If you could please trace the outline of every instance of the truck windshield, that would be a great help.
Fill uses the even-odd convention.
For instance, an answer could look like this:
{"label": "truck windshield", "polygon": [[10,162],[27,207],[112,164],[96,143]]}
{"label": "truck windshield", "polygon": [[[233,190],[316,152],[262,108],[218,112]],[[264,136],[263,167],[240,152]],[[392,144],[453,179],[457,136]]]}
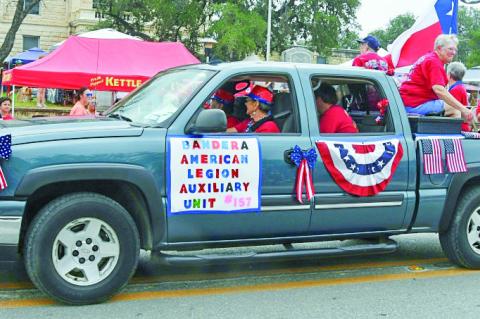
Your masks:
{"label": "truck windshield", "polygon": [[213,71],[197,69],[177,69],[158,74],[157,76],[146,83],[142,87],[135,91],[115,105],[112,109],[107,112],[106,116],[126,120],[140,125],[151,126],[162,126],[162,124],[171,118],[173,114],[189,101],[199,88],[203,86],[214,73]]}

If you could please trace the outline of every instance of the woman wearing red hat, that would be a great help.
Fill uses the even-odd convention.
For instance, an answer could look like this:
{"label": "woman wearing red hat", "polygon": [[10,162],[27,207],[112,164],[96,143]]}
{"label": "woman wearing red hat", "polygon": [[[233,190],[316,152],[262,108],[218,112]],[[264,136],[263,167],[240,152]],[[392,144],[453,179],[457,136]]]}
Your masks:
{"label": "woman wearing red hat", "polygon": [[247,98],[245,103],[246,107],[246,113],[251,118],[241,122],[235,126],[227,129],[227,132],[250,133],[280,133],[280,130],[270,114],[270,110],[273,105],[273,93],[266,88],[259,86],[254,86],[249,94],[247,94]]}
{"label": "woman wearing red hat", "polygon": [[[234,98],[233,94],[223,89],[218,89],[212,97],[211,103],[210,104],[210,108],[215,109],[222,109],[225,113],[224,107],[227,106],[233,106],[234,100]],[[230,128],[235,126],[241,122],[235,117],[231,115],[227,114],[226,113],[227,119],[227,128]]]}

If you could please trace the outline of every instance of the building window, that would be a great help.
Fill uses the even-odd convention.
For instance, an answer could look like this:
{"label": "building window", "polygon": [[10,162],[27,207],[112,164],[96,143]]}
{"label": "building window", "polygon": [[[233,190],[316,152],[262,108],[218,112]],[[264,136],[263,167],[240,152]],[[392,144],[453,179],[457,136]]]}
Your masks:
{"label": "building window", "polygon": [[[29,13],[30,14],[34,14],[38,15],[39,13],[40,2],[37,2],[33,7]],[[24,0],[24,10],[31,5],[31,3],[35,0]]]}
{"label": "building window", "polygon": [[40,37],[38,36],[28,36],[24,35],[23,38],[23,50],[25,51],[32,48],[37,47],[39,47],[39,41]]}

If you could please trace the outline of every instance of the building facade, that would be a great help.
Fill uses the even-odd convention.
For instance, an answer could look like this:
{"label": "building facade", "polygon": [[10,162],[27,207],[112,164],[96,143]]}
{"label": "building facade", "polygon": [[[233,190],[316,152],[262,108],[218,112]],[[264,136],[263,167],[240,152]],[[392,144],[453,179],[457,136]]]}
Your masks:
{"label": "building facade", "polygon": [[[71,35],[87,31],[99,21],[99,14],[94,7],[95,0],[42,0],[24,20],[16,35],[14,45],[10,55],[11,56],[34,47],[38,47],[46,51],[52,46],[66,39]],[[10,27],[17,3],[17,0],[0,0],[0,44],[4,40],[6,33]],[[24,1],[28,4],[28,0]]]}

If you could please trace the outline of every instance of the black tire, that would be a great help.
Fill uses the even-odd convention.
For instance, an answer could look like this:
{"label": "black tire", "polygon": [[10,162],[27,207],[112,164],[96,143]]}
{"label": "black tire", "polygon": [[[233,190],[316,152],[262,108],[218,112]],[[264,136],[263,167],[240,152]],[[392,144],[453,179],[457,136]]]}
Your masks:
{"label": "black tire", "polygon": [[462,193],[461,199],[459,201],[454,214],[447,231],[439,234],[440,243],[444,252],[451,262],[463,267],[473,269],[480,269],[480,237],[478,245],[479,249],[476,252],[470,244],[468,238],[468,233],[471,228],[470,218],[480,210],[480,188],[476,187],[477,188],[471,188]]}
{"label": "black tire", "polygon": [[[42,208],[29,226],[24,247],[24,260],[26,269],[31,280],[39,289],[53,298],[63,303],[74,305],[79,305],[103,302],[111,297],[125,286],[135,271],[138,261],[140,248],[138,231],[134,221],[127,211],[118,203],[107,197],[94,193],[73,193],[55,199]],[[99,237],[104,236],[104,227],[114,232],[110,238],[115,238],[114,245],[118,250],[114,257],[99,257],[93,267],[101,268],[101,259],[114,260],[103,278],[99,276],[100,281],[90,284],[79,285],[71,283],[68,276],[61,276],[55,267],[54,261],[58,247],[57,235],[75,220],[92,220],[102,224]],[[70,256],[66,252],[71,250],[65,249],[65,254],[72,260],[76,260],[73,252]],[[92,250],[83,249],[82,253],[93,253],[94,249]],[[107,244],[111,244],[109,237],[107,235]]]}

